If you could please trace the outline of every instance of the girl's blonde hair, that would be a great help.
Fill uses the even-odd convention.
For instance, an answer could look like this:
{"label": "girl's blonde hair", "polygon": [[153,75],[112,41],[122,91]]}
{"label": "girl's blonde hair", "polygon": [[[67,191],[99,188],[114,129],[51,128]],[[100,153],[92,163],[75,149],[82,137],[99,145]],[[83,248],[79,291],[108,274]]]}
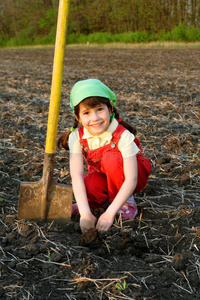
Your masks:
{"label": "girl's blonde hair", "polygon": [[[115,114],[115,118],[117,119],[119,123],[132,133],[135,135],[136,135],[136,127],[133,126],[126,122],[121,120],[119,116],[119,114],[115,106],[114,108],[108,98],[99,97],[95,96],[93,97],[89,97],[83,100],[85,105],[93,108],[94,107],[100,104],[105,104],[108,108],[109,110]],[[57,141],[57,147],[59,151],[63,148],[67,150],[69,150],[68,142],[69,136],[70,135],[72,131],[71,130],[61,134]],[[79,103],[78,105],[74,107],[74,113],[76,117],[79,117]],[[74,129],[75,129],[79,127],[79,123],[76,118],[72,127]]]}

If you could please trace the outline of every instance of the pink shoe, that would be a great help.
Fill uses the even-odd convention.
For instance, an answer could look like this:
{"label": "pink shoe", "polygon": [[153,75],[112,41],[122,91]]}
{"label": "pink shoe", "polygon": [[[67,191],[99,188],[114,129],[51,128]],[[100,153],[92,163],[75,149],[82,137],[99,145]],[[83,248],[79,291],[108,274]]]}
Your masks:
{"label": "pink shoe", "polygon": [[131,205],[126,202],[118,212],[117,215],[121,214],[121,217],[124,219],[134,219],[138,213],[137,204],[136,206],[135,200],[133,204],[131,204]]}
{"label": "pink shoe", "polygon": [[79,211],[77,203],[73,203],[75,204],[72,204],[72,216],[75,216],[79,214]]}

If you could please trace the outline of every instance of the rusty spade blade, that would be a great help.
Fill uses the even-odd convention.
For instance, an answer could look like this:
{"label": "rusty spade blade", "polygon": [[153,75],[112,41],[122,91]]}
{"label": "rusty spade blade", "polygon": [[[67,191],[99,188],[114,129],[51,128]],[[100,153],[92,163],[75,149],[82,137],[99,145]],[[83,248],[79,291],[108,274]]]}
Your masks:
{"label": "rusty spade blade", "polygon": [[20,186],[20,192],[18,206],[18,219],[44,220],[42,221],[53,220],[61,222],[68,222],[71,216],[73,192],[70,186],[56,183],[53,180],[53,176],[55,157],[56,140],[60,103],[62,80],[65,49],[65,44],[70,0],[60,0],[59,7],[56,41],[54,59],[52,82],[47,129],[46,144],[44,158],[43,171],[43,175],[41,180],[37,182],[22,182]]}
{"label": "rusty spade blade", "polygon": [[73,195],[71,187],[63,184],[58,184],[53,181],[53,175],[55,156],[54,154],[49,154],[45,153],[44,155],[43,176],[41,180],[37,182],[22,182],[20,186],[20,192],[18,206],[18,218],[21,219],[48,221],[55,220],[61,223],[68,222],[71,216],[72,205],[72,201]]}

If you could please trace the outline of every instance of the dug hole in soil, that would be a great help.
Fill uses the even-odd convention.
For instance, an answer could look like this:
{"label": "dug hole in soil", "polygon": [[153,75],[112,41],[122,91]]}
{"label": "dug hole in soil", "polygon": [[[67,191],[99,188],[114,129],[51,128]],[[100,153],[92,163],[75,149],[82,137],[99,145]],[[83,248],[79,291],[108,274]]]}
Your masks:
{"label": "dug hole in soil", "polygon": [[[145,156],[150,159],[153,169],[146,188],[135,197],[140,212],[134,221],[116,219],[112,227],[107,233],[101,234],[95,231],[86,237],[81,234],[78,217],[72,218],[68,225],[62,226],[54,222],[42,223],[17,219],[17,213],[20,182],[25,181],[32,182],[41,179],[47,123],[54,49],[46,49],[0,50],[1,153],[0,182],[1,189],[0,196],[0,299],[127,299],[146,299],[167,300],[178,299],[191,300],[200,299],[200,162],[199,158],[200,114],[200,49],[173,50],[159,49],[66,49],[58,133],[62,132],[73,125],[73,115],[69,106],[69,93],[74,83],[79,80],[90,78],[99,78],[117,94],[117,105],[122,119],[137,126],[137,135],[141,142]],[[68,160],[70,155],[66,151],[56,152],[54,177],[57,182],[71,185]],[[96,211],[97,216],[102,212]]]}

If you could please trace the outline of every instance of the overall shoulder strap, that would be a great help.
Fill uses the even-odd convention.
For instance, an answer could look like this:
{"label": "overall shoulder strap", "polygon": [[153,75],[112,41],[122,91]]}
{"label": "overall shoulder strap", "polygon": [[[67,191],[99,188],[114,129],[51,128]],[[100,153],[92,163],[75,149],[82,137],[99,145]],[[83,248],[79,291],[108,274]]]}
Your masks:
{"label": "overall shoulder strap", "polygon": [[87,139],[83,139],[82,136],[83,138],[84,130],[82,125],[78,130],[79,132],[80,142],[83,146],[83,148],[88,148],[88,144]]}
{"label": "overall shoulder strap", "polygon": [[118,125],[116,129],[113,133],[112,138],[112,143],[116,143],[114,144],[118,143],[122,133],[127,129],[123,126],[119,124]]}

